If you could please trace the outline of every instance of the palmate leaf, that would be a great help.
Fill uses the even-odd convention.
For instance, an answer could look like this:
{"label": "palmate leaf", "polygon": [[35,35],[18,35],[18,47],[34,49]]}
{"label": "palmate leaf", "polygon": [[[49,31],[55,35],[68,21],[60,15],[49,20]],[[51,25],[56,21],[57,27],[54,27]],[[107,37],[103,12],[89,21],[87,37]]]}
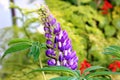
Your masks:
{"label": "palmate leaf", "polygon": [[9,54],[23,50],[27,49],[31,47],[31,44],[26,43],[22,44],[24,43],[17,43],[17,44],[10,46],[4,53],[1,59],[2,59],[8,54]]}
{"label": "palmate leaf", "polygon": [[17,38],[12,40],[7,44],[10,45],[11,45],[23,42],[24,44],[24,42],[27,43],[31,43],[31,40],[27,39],[23,38],[25,39],[21,38],[22,39],[19,38]]}
{"label": "palmate leaf", "polygon": [[36,53],[36,46],[34,45],[33,44],[30,48],[30,52],[28,53],[28,57],[35,55],[34,54],[35,51]]}
{"label": "palmate leaf", "polygon": [[86,79],[89,79],[91,77],[105,75],[103,76],[107,75],[105,76],[112,75],[118,75],[119,74],[120,76],[120,72],[116,72],[106,71],[100,71],[102,72],[97,72],[91,73],[85,76]]}
{"label": "palmate leaf", "polygon": [[107,54],[115,56],[120,58],[120,46],[112,45],[114,46],[110,46],[106,48],[105,47],[103,54]]}
{"label": "palmate leaf", "polygon": [[33,54],[34,60],[34,61],[38,61],[39,60],[40,50],[39,46],[36,46],[36,51],[34,55]]}
{"label": "palmate leaf", "polygon": [[58,77],[50,79],[51,80],[80,80],[75,77],[70,77],[64,76],[62,77]]}
{"label": "palmate leaf", "polygon": [[78,77],[80,76],[78,73],[73,70],[70,69],[62,66],[51,66],[49,67],[45,67],[41,69],[42,68],[40,68],[33,70],[30,72],[28,73],[37,72],[46,71],[59,72],[66,72],[75,76]]}
{"label": "palmate leaf", "polygon": [[47,49],[46,44],[47,43],[40,43],[40,47],[43,48]]}
{"label": "palmate leaf", "polygon": [[41,46],[40,46],[39,42],[33,42],[32,46],[30,48],[30,52],[28,53],[28,57],[30,57],[30,56],[34,58],[34,61],[38,61],[39,60],[40,50]]}
{"label": "palmate leaf", "polygon": [[99,69],[106,69],[106,68],[99,66],[91,66],[91,67],[86,69],[85,71],[84,69],[83,75],[87,73],[88,72]]}

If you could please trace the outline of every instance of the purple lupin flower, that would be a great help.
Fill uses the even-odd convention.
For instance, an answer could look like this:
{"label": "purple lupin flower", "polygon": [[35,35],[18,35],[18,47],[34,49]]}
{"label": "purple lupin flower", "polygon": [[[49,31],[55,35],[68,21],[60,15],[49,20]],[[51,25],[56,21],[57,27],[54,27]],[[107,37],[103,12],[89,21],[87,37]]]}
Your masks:
{"label": "purple lupin flower", "polygon": [[48,8],[45,7],[41,9],[42,15],[42,19],[41,17],[44,26],[45,36],[47,40],[46,39],[46,44],[48,49],[46,51],[46,55],[49,59],[47,63],[48,63],[49,66],[64,66],[69,68],[73,70],[77,69],[78,63],[78,56],[77,58],[76,53],[77,52],[73,51],[71,43],[71,40],[70,40],[66,31],[61,29],[61,27],[60,22],[59,24],[53,16],[48,9]]}

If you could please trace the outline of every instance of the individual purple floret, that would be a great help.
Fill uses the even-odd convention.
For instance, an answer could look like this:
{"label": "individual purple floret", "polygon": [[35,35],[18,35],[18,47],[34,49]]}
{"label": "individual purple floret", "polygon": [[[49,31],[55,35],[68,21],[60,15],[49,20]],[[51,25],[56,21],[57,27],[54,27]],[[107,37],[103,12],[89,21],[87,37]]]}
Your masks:
{"label": "individual purple floret", "polygon": [[42,20],[44,27],[45,34],[46,40],[46,44],[48,49],[46,51],[46,55],[49,59],[47,63],[48,63],[49,66],[64,66],[69,68],[73,70],[77,69],[78,63],[78,56],[77,58],[76,53],[77,52],[73,51],[71,43],[71,40],[70,40],[66,31],[61,29],[61,27],[60,23],[58,23],[51,13],[49,11],[47,8],[43,8],[41,9],[42,15]]}

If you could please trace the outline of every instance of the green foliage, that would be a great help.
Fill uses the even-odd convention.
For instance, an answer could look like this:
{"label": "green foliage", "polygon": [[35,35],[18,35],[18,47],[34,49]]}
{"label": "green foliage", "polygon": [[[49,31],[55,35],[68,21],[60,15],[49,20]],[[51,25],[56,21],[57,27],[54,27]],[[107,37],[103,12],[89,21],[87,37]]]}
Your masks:
{"label": "green foliage", "polygon": [[78,73],[77,73],[74,71],[68,68],[61,66],[53,66],[49,67],[45,67],[41,69],[41,68],[34,70],[28,73],[36,72],[47,71],[58,72],[56,71],[63,72],[68,72],[68,73],[73,75],[77,77],[79,77]]}
{"label": "green foliage", "polygon": [[[52,66],[50,67],[45,67],[41,69],[42,68],[40,68],[33,70],[30,72],[29,73],[37,72],[46,71],[59,72],[57,71],[62,72],[66,72],[70,74],[72,74],[72,76],[63,76],[51,79],[52,80],[85,80],[83,79],[87,80],[91,80],[95,79],[96,80],[103,79],[102,76],[102,75],[106,77],[103,78],[106,80],[111,80],[110,76],[108,75],[114,74],[112,75],[119,74],[120,74],[119,72],[103,71],[105,70],[100,71],[96,71],[98,68],[98,70],[103,68],[104,70],[104,67],[97,66],[93,66],[89,68],[86,69],[82,75],[79,74],[81,73],[77,71],[79,70],[72,70],[68,68],[61,66]],[[90,73],[90,74],[87,73],[91,72]],[[93,71],[94,69],[94,73]],[[101,75],[101,79],[100,77]]]}
{"label": "green foliage", "polygon": [[65,0],[63,1],[67,1],[74,5],[78,6],[80,4],[80,0]]}
{"label": "green foliage", "polygon": [[45,44],[42,43],[41,45],[41,43],[32,41],[28,39],[14,39],[12,40],[7,44],[11,45],[5,52],[1,59],[3,59],[6,55],[20,51],[27,49],[31,49],[30,50],[28,54],[29,57],[33,57],[34,61],[38,61],[40,54],[40,49],[45,48],[46,48]]}
{"label": "green foliage", "polygon": [[[102,15],[100,10],[97,10],[97,4],[91,0],[46,0],[47,3],[52,12],[60,23],[61,23],[63,29],[67,30],[69,36],[72,40],[73,47],[77,52],[78,57],[79,55],[79,62],[86,58],[90,61],[92,65],[99,65],[106,66],[113,60],[120,60],[119,50],[120,50],[119,46],[111,46],[105,49],[105,50],[104,54],[101,54],[103,48],[112,44],[116,44],[118,45],[120,44],[119,40],[120,40],[120,15],[120,8],[119,6],[115,6],[111,12],[107,15]],[[16,24],[15,31],[15,36],[17,32],[17,35],[22,32],[25,36],[23,37],[27,37],[30,38],[36,41],[32,41],[27,39],[16,39],[9,42],[10,47],[7,49],[3,56],[3,59],[7,54],[16,53],[14,52],[22,53],[18,51],[21,51],[26,49],[30,50],[24,53],[28,53],[28,57],[33,57],[34,61],[38,61],[39,57],[40,56],[42,51],[41,50],[42,48],[46,48],[45,44],[41,44],[42,41],[43,43],[45,39],[44,39],[42,34],[34,33],[34,34],[29,31],[30,25],[35,22],[39,22],[39,19],[34,17],[35,16],[30,14],[35,12],[33,11],[35,10],[25,10],[13,4],[11,4],[10,8],[15,8],[19,10],[21,12],[22,16],[22,17],[15,17],[15,19],[20,20],[23,24],[22,23],[22,28],[18,28]],[[115,75],[120,73],[115,73],[108,71],[104,70],[107,69],[99,66],[92,66],[84,71],[83,75],[81,75],[79,70],[72,71],[72,70],[66,68],[60,67],[46,67],[41,69],[38,67],[33,68],[39,68],[39,69],[33,71],[33,72],[38,71],[51,71],[58,72],[58,71],[67,72],[76,75],[77,77],[69,75],[61,77],[59,77],[51,79],[52,80],[79,80],[85,79],[90,80],[111,80],[109,75],[115,74]],[[7,80],[14,80],[12,79],[19,80],[26,80],[27,76],[26,78],[22,77],[22,79],[19,71],[20,71],[24,74],[21,75],[23,76],[25,73],[23,69],[25,67],[27,62],[28,58],[23,59],[23,62],[20,63],[22,64],[14,65],[15,71],[14,69],[8,74],[13,77]],[[119,58],[112,59],[110,56],[103,55],[105,54],[110,54],[117,57]],[[119,0],[112,0],[114,4],[115,5],[119,5]],[[23,66],[25,66],[21,68],[19,67],[18,71],[19,73],[15,72],[17,68],[16,69],[16,65]],[[20,56],[18,56],[18,58],[13,59],[14,63],[18,63],[17,62]],[[28,78],[29,80],[34,79],[30,77],[34,75],[29,75],[30,78]],[[43,78],[39,77],[41,78],[37,78],[34,80],[43,79]],[[32,18],[29,18],[28,15],[31,15]],[[26,21],[24,21],[24,17],[26,17]],[[6,68],[6,69],[8,73],[8,68]],[[26,67],[33,67],[29,65],[29,66]],[[14,73],[12,76],[11,72]],[[18,77],[16,74],[19,74]],[[31,70],[27,70],[27,72],[29,71]],[[39,42],[35,42],[38,41],[39,39]],[[6,70],[5,73],[3,74],[6,74]],[[29,64],[31,64],[30,61]],[[36,77],[35,74],[34,77]],[[45,62],[45,57],[44,60]],[[14,77],[16,76],[17,78]]]}
{"label": "green foliage", "polygon": [[105,30],[105,35],[109,37],[112,37],[114,34],[115,36],[116,30],[114,27],[110,26],[107,26],[103,29],[105,29],[104,32]]}
{"label": "green foliage", "polygon": [[79,80],[77,78],[73,77],[58,77],[50,79],[51,80]]}
{"label": "green foliage", "polygon": [[117,57],[120,58],[120,46],[112,45],[114,46],[110,46],[106,48],[105,48],[103,53],[106,54],[112,55]]}
{"label": "green foliage", "polygon": [[113,75],[120,74],[119,72],[115,72],[107,71],[100,71],[102,72],[98,71],[100,72],[89,73],[91,74],[86,75],[86,79],[89,79],[89,77],[97,76],[102,75]]}
{"label": "green foliage", "polygon": [[98,66],[93,66],[89,68],[88,68],[85,70],[84,70],[83,74],[86,74],[88,72],[99,69],[106,69],[104,67]]}
{"label": "green foliage", "polygon": [[14,39],[10,41],[9,41],[8,45],[12,45],[18,43],[23,43],[21,42],[25,43],[29,43],[30,45],[31,41],[28,39],[21,39],[15,38],[17,39]]}
{"label": "green foliage", "polygon": [[38,42],[37,42],[33,43],[33,44],[30,48],[30,53],[29,51],[28,56],[33,56],[35,61],[38,61],[40,53],[40,50]]}
{"label": "green foliage", "polygon": [[2,60],[6,55],[16,52],[30,48],[31,44],[23,42],[22,43],[18,43],[13,45],[14,46],[11,46],[5,51],[3,57],[2,55]]}
{"label": "green foliage", "polygon": [[[120,7],[118,6],[114,6],[113,10],[106,15],[102,15],[101,12],[101,10],[97,10],[97,5],[98,6],[96,3],[90,3],[95,1],[90,0],[80,0],[80,4],[79,6],[75,6],[66,1],[62,0],[54,0],[56,1],[50,0],[46,0],[46,2],[48,6],[57,19],[61,24],[63,29],[65,29],[68,33],[70,37],[72,40],[72,42],[74,50],[76,50],[77,54],[79,57],[79,62],[81,62],[84,58],[88,58],[88,59],[92,64],[93,65],[98,65],[107,66],[112,58],[112,57],[101,54],[104,47],[115,44],[119,45],[120,44],[119,39],[120,41],[119,23],[120,13]],[[89,4],[96,4],[96,5],[92,6]],[[72,2],[70,0],[68,1]],[[75,3],[76,0],[74,0]],[[96,8],[94,8],[95,6],[96,6]],[[64,9],[64,14],[63,12]]]}
{"label": "green foliage", "polygon": [[31,47],[30,48],[30,53],[29,51],[28,56],[32,56],[34,59],[34,61],[38,61],[39,60],[40,52],[41,54],[40,50],[43,48],[46,48],[45,44],[41,44],[38,42],[33,42]]}

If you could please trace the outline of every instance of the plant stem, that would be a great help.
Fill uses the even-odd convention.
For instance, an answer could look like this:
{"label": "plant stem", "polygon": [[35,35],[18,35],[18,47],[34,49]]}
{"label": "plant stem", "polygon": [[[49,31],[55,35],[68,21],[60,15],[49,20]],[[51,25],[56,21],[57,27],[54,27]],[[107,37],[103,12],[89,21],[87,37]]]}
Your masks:
{"label": "plant stem", "polygon": [[[13,9],[12,7],[11,10],[12,20],[12,24],[15,25],[16,25],[16,21],[15,16],[16,16],[15,11],[14,7]],[[10,3],[11,1],[14,5],[14,0],[10,0]]]}
{"label": "plant stem", "polygon": [[[43,68],[42,62],[40,57],[39,60],[40,68]],[[44,80],[47,80],[44,72],[42,70],[42,73]]]}
{"label": "plant stem", "polygon": [[[17,22],[15,17],[16,17],[15,9],[13,8],[10,9],[11,11],[12,22],[14,33],[14,37],[18,37],[18,31]],[[14,5],[15,4],[14,1],[15,0],[10,0],[10,3],[11,1]]]}
{"label": "plant stem", "polygon": [[20,11],[22,15],[22,18],[23,28],[25,35],[30,39],[29,33],[27,32],[24,19],[24,14],[21,9]]}

